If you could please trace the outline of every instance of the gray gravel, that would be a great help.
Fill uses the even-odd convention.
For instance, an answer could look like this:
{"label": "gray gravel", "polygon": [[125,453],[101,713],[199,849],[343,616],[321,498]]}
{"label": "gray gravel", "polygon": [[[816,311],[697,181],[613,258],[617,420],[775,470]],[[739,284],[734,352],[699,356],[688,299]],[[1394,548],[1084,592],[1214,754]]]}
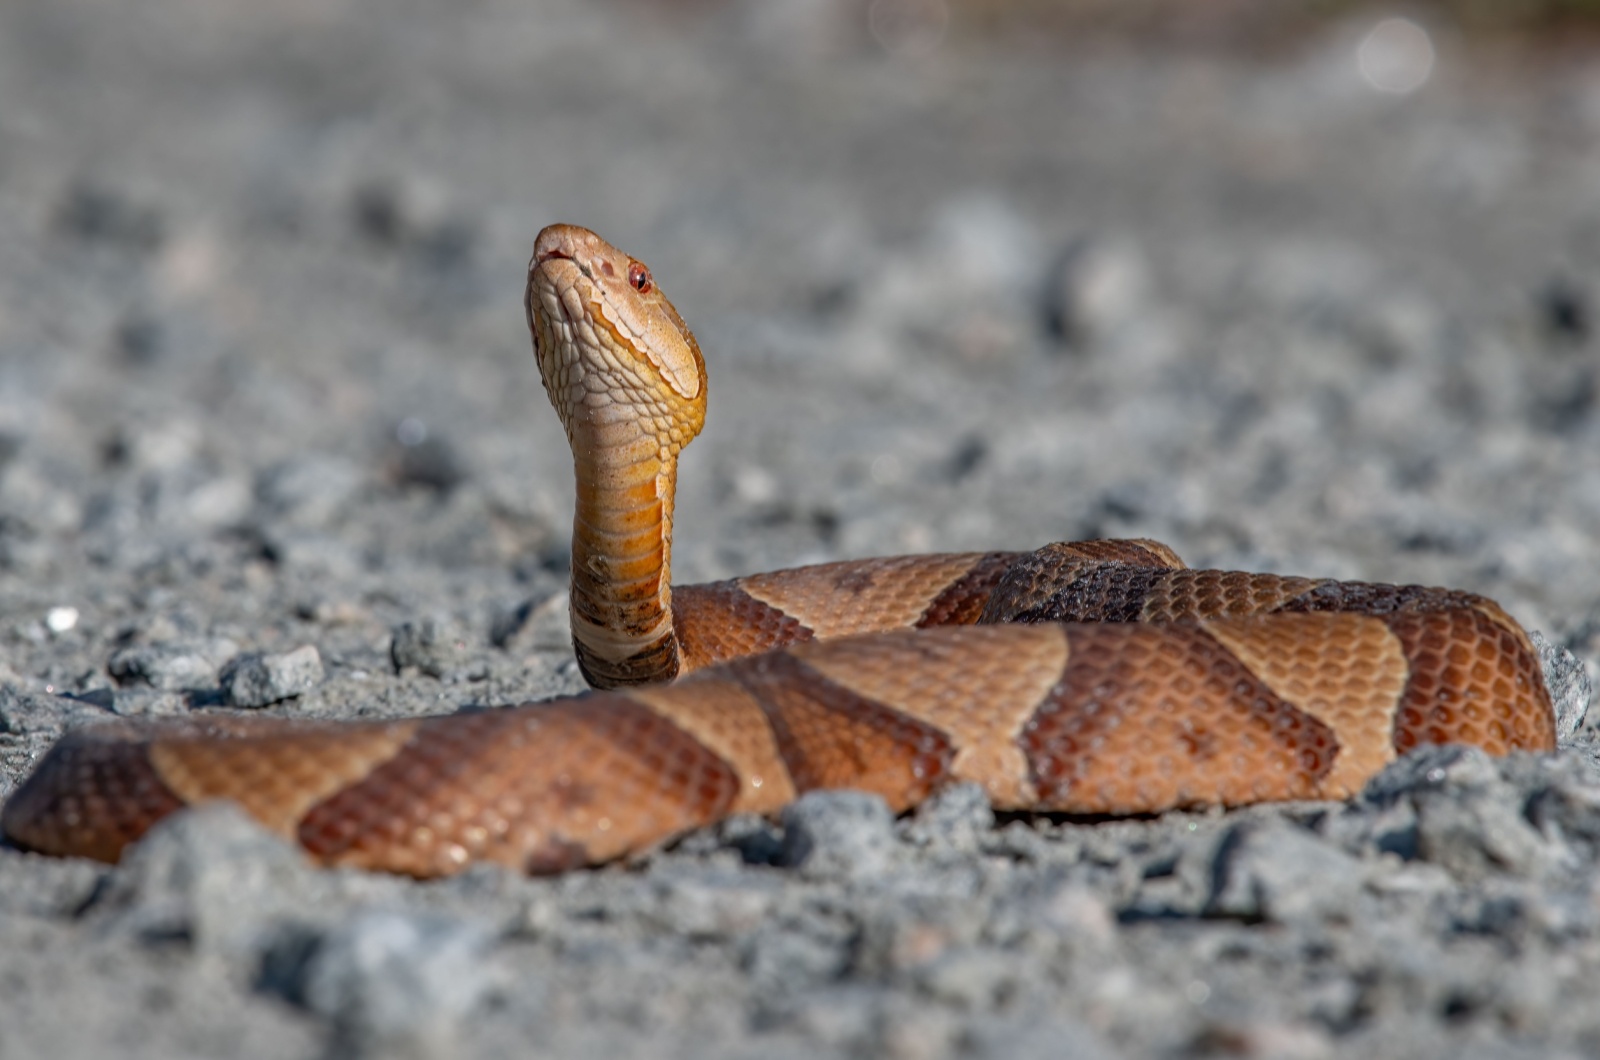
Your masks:
{"label": "gray gravel", "polygon": [[225,704],[236,707],[258,707],[293,698],[314,688],[323,680],[325,673],[318,650],[314,645],[305,645],[284,653],[252,653],[235,656],[221,674],[220,681]]}
{"label": "gray gravel", "polygon": [[710,424],[685,465],[675,555],[682,581],[877,552],[1005,548],[1097,535],[1156,536],[1196,564],[1454,585],[1491,594],[1546,637],[1568,745],[1548,759],[1435,749],[1397,763],[1354,801],[1107,821],[996,817],[975,788],[955,788],[903,820],[856,793],[807,796],[776,821],[740,817],[630,864],[538,882],[481,869],[439,884],[318,870],[225,806],[179,815],[112,868],[0,850],[0,1055],[70,1057],[645,1055],[670,1057],[1583,1056],[1599,1053],[1600,754],[1582,708],[1600,651],[1600,199],[1600,80],[1580,62],[1507,61],[1435,27],[1433,79],[1406,97],[1376,91],[1356,73],[1369,13],[1259,58],[974,31],[964,6],[940,37],[939,1],[770,0],[672,5],[579,0],[255,5],[19,0],[0,16],[0,798],[66,728],[114,717],[231,709],[309,717],[409,716],[521,701],[579,689],[564,626],[569,459],[529,355],[519,292],[533,233],[554,219],[587,224],[648,262],[699,334],[713,370]]}

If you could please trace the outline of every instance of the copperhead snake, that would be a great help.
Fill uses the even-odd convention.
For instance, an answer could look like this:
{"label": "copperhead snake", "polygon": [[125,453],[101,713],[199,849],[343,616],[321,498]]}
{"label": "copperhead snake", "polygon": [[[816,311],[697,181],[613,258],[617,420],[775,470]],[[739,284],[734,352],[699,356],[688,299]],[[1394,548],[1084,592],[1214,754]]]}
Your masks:
{"label": "copperhead snake", "polygon": [[1199,805],[1348,797],[1396,756],[1423,743],[1463,742],[1497,753],[1555,747],[1554,714],[1530,637],[1490,599],[1451,590],[1189,569],[1166,547],[1146,540],[1055,544],[1033,553],[940,554],[846,561],[676,588],[668,582],[677,458],[704,423],[706,365],[693,336],[644,265],[582,228],[554,224],[537,236],[525,301],[543,381],[572,447],[577,483],[569,605],[575,652],[594,693],[484,712],[364,724],[221,716],[91,727],[65,736],[6,804],[0,823],[11,842],[34,851],[112,860],[163,816],[205,800],[228,799],[323,863],[435,877],[483,860],[544,873],[618,859],[737,812],[771,813],[808,789],[853,788],[876,793],[901,812],[953,781],[981,783],[998,809],[1120,814]]}

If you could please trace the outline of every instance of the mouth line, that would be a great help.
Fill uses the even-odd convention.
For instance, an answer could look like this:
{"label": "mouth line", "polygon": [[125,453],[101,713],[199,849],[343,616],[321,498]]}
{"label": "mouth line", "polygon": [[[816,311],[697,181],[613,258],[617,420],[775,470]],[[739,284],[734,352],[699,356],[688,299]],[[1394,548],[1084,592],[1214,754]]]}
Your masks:
{"label": "mouth line", "polygon": [[535,261],[535,268],[539,267],[552,260],[560,260],[569,262],[577,268],[583,276],[593,282],[594,276],[589,266],[561,249],[552,248],[537,254]]}

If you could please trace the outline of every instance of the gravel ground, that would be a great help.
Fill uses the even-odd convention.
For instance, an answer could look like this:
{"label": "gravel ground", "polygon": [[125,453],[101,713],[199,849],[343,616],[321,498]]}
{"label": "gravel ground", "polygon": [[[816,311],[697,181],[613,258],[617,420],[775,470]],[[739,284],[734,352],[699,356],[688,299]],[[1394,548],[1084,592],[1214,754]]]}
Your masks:
{"label": "gravel ground", "polygon": [[[1358,71],[1371,11],[1258,57],[1140,47],[1133,39],[971,33],[936,0],[627,4],[582,0],[246,4],[19,0],[0,9],[0,788],[6,794],[64,728],[110,717],[227,709],[338,717],[427,714],[578,690],[564,623],[569,460],[529,352],[519,295],[533,233],[555,219],[586,224],[648,262],[699,335],[712,367],[712,416],[684,468],[677,553],[680,581],[880,552],[1023,547],[1087,535],[1157,536],[1196,564],[1444,584],[1486,592],[1593,670],[1600,655],[1600,198],[1600,78],[1582,65],[1495,54],[1435,26],[1432,79],[1410,95],[1375,90]],[[481,869],[440,884],[317,870],[222,806],[173,818],[113,869],[0,849],[0,1057],[510,1056],[1586,1056],[1600,1052],[1600,774],[1592,729],[1580,725],[1561,755],[1500,761],[1449,748],[1402,760],[1355,801],[1099,822],[996,818],[974,789],[955,788],[907,820],[852,792],[807,796],[776,821],[739,818],[635,864],[537,882]],[[1576,725],[1587,683],[1571,668],[1557,672]]]}

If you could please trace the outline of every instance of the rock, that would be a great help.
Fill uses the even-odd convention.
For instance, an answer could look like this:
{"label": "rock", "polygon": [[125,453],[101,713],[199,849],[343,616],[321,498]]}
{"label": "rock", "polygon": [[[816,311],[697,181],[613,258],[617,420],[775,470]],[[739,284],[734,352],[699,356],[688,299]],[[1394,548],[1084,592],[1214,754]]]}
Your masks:
{"label": "rock", "polygon": [[738,851],[743,863],[754,865],[778,865],[783,855],[784,835],[766,816],[750,814],[738,814],[722,822],[716,829],[717,838],[721,844]]}
{"label": "rock", "polygon": [[920,805],[902,829],[902,836],[913,844],[935,852],[964,858],[972,856],[993,828],[995,820],[988,795],[979,784],[963,783],[946,787]]}
{"label": "rock", "polygon": [[251,489],[247,478],[235,475],[217,475],[182,485],[177,491],[172,519],[186,522],[191,526],[215,529],[234,526],[244,520],[251,508]]}
{"label": "rock", "polygon": [[1009,199],[982,191],[955,195],[937,206],[925,237],[923,253],[945,273],[948,280],[961,287],[973,287],[987,295],[1004,294],[1028,283],[1046,256],[1032,225]]}
{"label": "rock", "polygon": [[939,1001],[972,1011],[987,1011],[1003,996],[1015,989],[1021,970],[1016,955],[993,948],[975,947],[953,947],[930,961],[916,968],[914,978],[920,990]]}
{"label": "rock", "polygon": [[[136,419],[118,426],[107,440],[103,451],[109,465],[126,471],[163,473],[170,482],[194,471],[199,464],[203,447],[203,429],[198,421],[183,417],[162,416]],[[151,480],[161,484],[161,478]]]}
{"label": "rock", "polygon": [[113,654],[107,664],[110,674],[122,685],[142,685],[162,691],[182,691],[217,687],[217,656],[232,655],[228,645],[162,641],[156,643],[123,648]]}
{"label": "rock", "polygon": [[904,980],[929,966],[956,947],[969,947],[976,939],[986,919],[987,905],[980,901],[953,908],[947,905],[910,902],[898,895],[887,899],[860,904],[856,918],[859,924],[852,954],[852,971],[867,978]]}
{"label": "rock", "polygon": [[57,206],[53,220],[55,231],[82,241],[107,245],[123,250],[147,253],[159,249],[166,236],[166,222],[159,208],[116,189],[84,181],[70,186]]}
{"label": "rock", "polygon": [[1075,945],[1091,951],[1105,951],[1116,943],[1117,921],[1112,911],[1102,899],[1083,885],[1059,878],[1042,889],[1035,899],[1032,907],[1042,925],[1073,941]]}
{"label": "rock", "polygon": [[1085,236],[1071,242],[1058,259],[1045,293],[1045,319],[1048,332],[1066,343],[1090,345],[1121,331],[1146,311],[1152,295],[1149,267],[1139,245],[1130,239]]}
{"label": "rock", "polygon": [[325,454],[305,454],[274,465],[258,476],[255,485],[256,502],[271,519],[287,521],[299,527],[321,527],[329,523],[357,494],[362,482],[361,470],[348,460]]}
{"label": "rock", "polygon": [[1555,339],[1580,345],[1591,336],[1593,325],[1589,294],[1581,284],[1566,276],[1556,276],[1551,278],[1535,292],[1535,300],[1539,321],[1546,334]]}
{"label": "rock", "polygon": [[897,359],[907,350],[938,351],[966,364],[979,364],[1032,347],[1036,340],[1034,301],[1045,256],[1033,228],[1008,200],[982,192],[954,196],[939,206],[915,252],[891,256],[873,271],[859,297],[851,299],[857,331],[849,340],[864,361],[876,361],[882,355]]}
{"label": "rock", "polygon": [[1461,880],[1476,880],[1494,872],[1536,877],[1562,860],[1562,853],[1536,831],[1522,814],[1526,796],[1502,776],[1503,767],[1478,748],[1450,746],[1422,748],[1393,764],[1368,783],[1364,798],[1377,802],[1409,801],[1416,818],[1414,829],[1415,856],[1441,866]]}
{"label": "rock", "polygon": [[567,651],[571,643],[567,593],[563,591],[523,600],[513,605],[496,608],[490,615],[490,642],[498,649],[515,652]]}
{"label": "rock", "polygon": [[221,680],[225,700],[229,705],[239,707],[260,707],[300,695],[317,687],[324,679],[324,671],[318,650],[314,645],[305,645],[285,653],[271,654],[255,653],[239,656],[222,671]]}
{"label": "rock", "polygon": [[193,807],[162,820],[128,851],[93,904],[92,913],[107,930],[153,942],[183,940],[195,949],[236,954],[253,949],[267,935],[276,917],[294,908],[296,885],[308,868],[301,853],[267,831],[233,803],[217,802]]}
{"label": "rock", "polygon": [[1460,786],[1483,786],[1498,782],[1498,774],[1489,756],[1480,750],[1456,745],[1422,747],[1393,762],[1368,782],[1363,792],[1363,801],[1379,804],[1390,803],[1407,797],[1417,792],[1440,788],[1448,783]]}
{"label": "rock", "polygon": [[457,1023],[478,1004],[496,975],[486,955],[493,936],[483,925],[439,914],[372,910],[362,912],[315,938],[291,982],[284,985],[293,998],[332,1023],[331,1055],[354,1057],[442,1057],[456,1054],[452,1047]]}
{"label": "rock", "polygon": [[27,692],[0,682],[0,735],[23,735],[39,733],[56,735],[68,728],[106,719],[109,702],[93,702],[80,698]]}
{"label": "rock", "polygon": [[1589,676],[1583,662],[1564,648],[1549,641],[1538,631],[1531,631],[1530,635],[1539,654],[1543,674],[1555,709],[1558,741],[1565,742],[1571,739],[1583,722],[1591,699],[1591,685]]}
{"label": "rock", "polygon": [[1232,829],[1219,845],[1213,871],[1214,888],[1206,911],[1210,914],[1284,923],[1335,915],[1351,921],[1357,915],[1353,907],[1366,881],[1366,871],[1360,862],[1303,828],[1281,821],[1246,822]]}
{"label": "rock", "polygon": [[779,864],[798,869],[806,877],[858,879],[880,874],[888,867],[896,847],[892,815],[882,797],[855,791],[811,791],[782,810],[781,819],[785,834]]}
{"label": "rock", "polygon": [[1560,838],[1567,843],[1579,842],[1588,848],[1591,855],[1600,850],[1600,782],[1592,774],[1587,777],[1557,777],[1550,786],[1538,792],[1529,800],[1528,818],[1541,835]]}
{"label": "rock", "polygon": [[185,693],[141,687],[113,690],[108,708],[121,717],[163,717],[179,716],[188,713],[189,701]]}
{"label": "rock", "polygon": [[1418,856],[1443,867],[1461,879],[1474,879],[1499,870],[1518,875],[1537,875],[1549,862],[1543,841],[1522,816],[1514,792],[1508,791],[1430,792],[1417,795],[1417,816]]}
{"label": "rock", "polygon": [[491,614],[489,628],[490,643],[496,648],[505,649],[529,624],[539,607],[539,602],[532,599],[525,599],[512,604],[498,607]]}
{"label": "rock", "polygon": [[810,906],[787,903],[778,908],[741,945],[740,966],[753,980],[765,985],[764,993],[773,994],[792,991],[802,986],[835,980],[850,967],[855,956],[858,929],[853,919]]}
{"label": "rock", "polygon": [[0,850],[0,913],[12,916],[23,915],[34,917],[75,917],[93,897],[110,870],[107,866],[84,859],[55,859],[8,850]]}
{"label": "rock", "polygon": [[765,886],[759,881],[746,881],[736,877],[666,879],[657,884],[651,897],[655,900],[642,911],[644,919],[674,934],[701,940],[715,940],[751,931],[760,925],[773,906],[777,896],[775,887]]}
{"label": "rock", "polygon": [[[1213,827],[1182,836],[1172,845],[1163,844],[1139,857],[1137,890],[1118,912],[1124,921],[1134,921],[1203,916],[1210,910],[1218,885],[1219,850],[1232,838],[1232,832],[1222,833]],[[1235,914],[1252,918],[1263,914],[1257,912]]]}
{"label": "rock", "polygon": [[391,476],[398,485],[414,486],[439,492],[448,492],[467,480],[468,473],[454,446],[446,439],[434,433],[419,419],[407,418],[399,423],[394,431],[397,444],[390,458]]}
{"label": "rock", "polygon": [[363,558],[358,548],[350,542],[334,535],[317,531],[274,526],[270,528],[258,528],[263,553],[271,561],[292,572],[325,576],[329,581],[355,578],[363,568]]}
{"label": "rock", "polygon": [[965,1032],[962,1054],[984,1060],[1019,1057],[1069,1057],[1075,1060],[1108,1060],[1123,1053],[1110,1047],[1093,1029],[1062,1013],[1034,1013],[1034,1018],[1019,1018],[1014,1014],[987,1014],[971,1023]]}
{"label": "rock", "polygon": [[390,653],[397,671],[413,667],[430,676],[441,679],[454,678],[464,675],[470,661],[466,632],[455,623],[438,617],[429,617],[404,622],[393,628]]}

